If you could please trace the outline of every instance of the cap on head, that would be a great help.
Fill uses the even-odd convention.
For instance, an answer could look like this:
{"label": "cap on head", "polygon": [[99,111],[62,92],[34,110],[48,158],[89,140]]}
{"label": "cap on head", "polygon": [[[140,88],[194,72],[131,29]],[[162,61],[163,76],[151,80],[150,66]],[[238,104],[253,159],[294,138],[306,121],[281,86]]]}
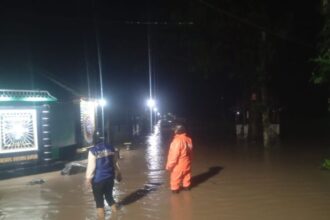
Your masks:
{"label": "cap on head", "polygon": [[177,124],[174,128],[174,133],[177,134],[182,134],[186,132],[186,131],[185,127],[181,124]]}

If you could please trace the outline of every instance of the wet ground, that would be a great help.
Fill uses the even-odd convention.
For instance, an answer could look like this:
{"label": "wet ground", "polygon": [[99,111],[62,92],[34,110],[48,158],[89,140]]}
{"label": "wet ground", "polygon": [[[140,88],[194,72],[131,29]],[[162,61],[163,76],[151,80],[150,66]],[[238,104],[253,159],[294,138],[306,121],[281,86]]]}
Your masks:
{"label": "wet ground", "polygon": [[[163,170],[166,159],[168,138],[161,138],[157,130],[149,139],[129,151],[122,149],[120,163],[123,174],[123,181],[115,184],[115,199],[123,204],[121,210],[113,214],[107,206],[107,219],[136,220],[154,219],[165,220],[205,219],[212,220],[326,220],[330,219],[330,171],[323,171],[319,169],[322,159],[329,154],[328,143],[317,141],[290,141],[282,143],[268,150],[256,145],[248,145],[231,141],[225,141],[221,138],[195,137],[193,165],[193,189],[188,192],[181,192],[176,195],[170,194],[168,182],[168,174]],[[68,176],[62,176],[59,171],[10,179],[0,181],[0,219],[20,219],[29,220],[48,219],[53,220],[96,219],[93,197],[90,190],[86,189],[84,182],[84,173]],[[37,181],[41,179],[46,182]]]}

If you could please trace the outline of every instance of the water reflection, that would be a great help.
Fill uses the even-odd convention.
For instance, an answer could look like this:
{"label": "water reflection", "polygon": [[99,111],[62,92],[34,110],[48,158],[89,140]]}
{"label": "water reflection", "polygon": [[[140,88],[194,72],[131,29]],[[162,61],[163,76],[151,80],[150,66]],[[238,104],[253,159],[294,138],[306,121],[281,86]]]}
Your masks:
{"label": "water reflection", "polygon": [[[134,203],[140,201],[138,200],[147,199],[141,203],[143,207],[142,209],[150,209],[150,204],[146,207],[144,207],[145,201],[151,200],[155,202],[158,198],[154,198],[156,197],[149,193],[156,192],[163,183],[164,175],[164,154],[162,146],[160,127],[160,123],[157,123],[154,128],[154,132],[147,138],[146,146],[144,154],[146,167],[145,173],[147,178],[145,182],[142,187],[140,187],[129,194],[124,196],[119,203],[122,206],[126,206]],[[125,158],[131,160],[129,161],[136,159],[133,156],[134,151],[127,151]],[[136,164],[137,167],[140,166]]]}
{"label": "water reflection", "polygon": [[154,126],[154,130],[153,133],[149,136],[147,140],[146,159],[148,170],[148,177],[149,183],[158,183],[163,182],[164,164],[164,151],[161,145],[162,145],[161,135],[160,130],[160,122],[159,122]]}
{"label": "water reflection", "polygon": [[[330,176],[328,172],[319,170],[319,163],[329,150],[318,142],[310,143],[290,143],[279,148],[265,149],[256,145],[244,146],[237,146],[233,143],[212,142],[208,139],[202,140],[195,136],[196,144],[194,150],[192,190],[188,192],[183,191],[173,196],[168,188],[168,176],[164,169],[164,163],[166,159],[167,139],[164,134],[160,135],[159,128],[156,124],[155,131],[148,139],[147,145],[128,151],[123,151],[120,163],[124,176],[122,182],[115,184],[114,193],[115,198],[124,205],[119,212],[112,213],[109,207],[106,207],[106,219],[127,219],[142,220],[149,219],[162,220],[197,219],[254,220],[258,219],[273,220],[309,219],[328,220],[330,215],[329,205],[330,201]],[[84,188],[84,173],[79,173],[75,175],[64,176],[57,172],[48,173],[0,181],[0,219],[43,219],[47,220],[68,219],[96,219],[95,204],[92,193]],[[42,184],[34,184],[41,183],[40,178],[46,181]]]}
{"label": "water reflection", "polygon": [[192,217],[192,202],[191,193],[189,192],[182,192],[182,193],[174,195],[172,195],[170,199],[170,203],[171,207],[170,208],[170,212],[171,220],[194,219]]}

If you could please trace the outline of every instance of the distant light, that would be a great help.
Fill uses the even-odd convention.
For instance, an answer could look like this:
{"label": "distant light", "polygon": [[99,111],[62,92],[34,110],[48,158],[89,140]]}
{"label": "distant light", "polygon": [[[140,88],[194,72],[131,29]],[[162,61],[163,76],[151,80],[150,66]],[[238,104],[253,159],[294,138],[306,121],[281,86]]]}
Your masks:
{"label": "distant light", "polygon": [[153,111],[157,113],[158,111],[159,110],[155,107],[154,109],[153,107]]}
{"label": "distant light", "polygon": [[147,101],[147,105],[149,108],[153,108],[154,107],[156,103],[155,104],[155,100],[151,99],[148,99]]}
{"label": "distant light", "polygon": [[235,113],[238,115],[240,115],[240,112],[238,111]]}

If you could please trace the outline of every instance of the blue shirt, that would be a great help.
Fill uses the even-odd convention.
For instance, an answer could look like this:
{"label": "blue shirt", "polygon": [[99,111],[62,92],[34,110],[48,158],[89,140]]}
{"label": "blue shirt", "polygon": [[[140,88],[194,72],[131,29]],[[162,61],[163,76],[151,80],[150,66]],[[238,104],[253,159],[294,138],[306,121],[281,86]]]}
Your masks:
{"label": "blue shirt", "polygon": [[93,181],[94,183],[98,183],[104,180],[109,179],[113,179],[115,174],[114,173],[114,162],[113,158],[115,154],[115,152],[114,148],[110,145],[106,144],[102,142],[95,145],[95,146],[90,149],[90,151],[95,158],[95,167]]}

